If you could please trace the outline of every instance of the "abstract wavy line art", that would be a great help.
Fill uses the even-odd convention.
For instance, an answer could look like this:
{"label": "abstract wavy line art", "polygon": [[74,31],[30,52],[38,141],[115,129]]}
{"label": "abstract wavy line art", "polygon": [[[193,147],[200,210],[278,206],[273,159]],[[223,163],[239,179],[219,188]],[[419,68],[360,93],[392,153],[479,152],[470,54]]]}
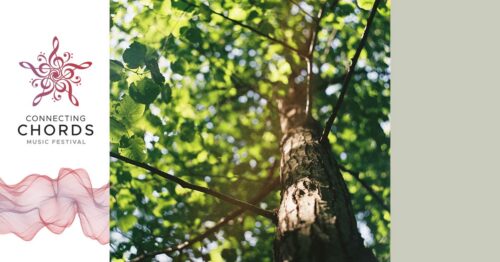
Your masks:
{"label": "abstract wavy line art", "polygon": [[75,169],[61,168],[57,179],[53,179],[44,175],[33,174],[25,178],[19,183],[12,185],[7,185],[0,178],[0,234],[12,233],[27,241],[32,240],[42,227],[47,227],[52,233],[60,234],[73,223],[76,215],[78,214],[83,232],[86,236],[103,244],[109,243],[109,183],[99,188],[93,188],[88,174],[84,169]]}

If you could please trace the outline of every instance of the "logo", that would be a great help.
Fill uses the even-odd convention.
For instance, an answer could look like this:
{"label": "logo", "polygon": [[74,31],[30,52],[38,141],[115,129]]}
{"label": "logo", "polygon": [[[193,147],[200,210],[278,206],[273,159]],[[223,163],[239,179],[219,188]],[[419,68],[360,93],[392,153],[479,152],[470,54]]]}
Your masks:
{"label": "logo", "polygon": [[35,88],[41,88],[41,92],[34,97],[32,104],[33,106],[37,106],[45,96],[52,95],[52,100],[55,102],[61,100],[62,96],[66,93],[71,103],[75,106],[79,106],[79,101],[73,94],[73,87],[81,85],[81,77],[76,74],[78,70],[83,70],[89,68],[93,63],[89,61],[78,64],[71,61],[73,58],[73,54],[69,52],[64,52],[62,56],[58,56],[59,46],[59,41],[56,35],[52,40],[53,49],[48,57],[42,51],[37,57],[37,61],[39,64],[37,66],[25,61],[19,63],[21,67],[31,70],[35,76],[34,78],[30,80],[30,84]]}

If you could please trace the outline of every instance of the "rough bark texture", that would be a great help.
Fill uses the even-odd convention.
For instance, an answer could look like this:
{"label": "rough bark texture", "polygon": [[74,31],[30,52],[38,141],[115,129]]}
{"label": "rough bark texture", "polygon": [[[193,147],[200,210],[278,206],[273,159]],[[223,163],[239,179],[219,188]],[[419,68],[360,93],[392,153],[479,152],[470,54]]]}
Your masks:
{"label": "rough bark texture", "polygon": [[320,261],[351,262],[377,261],[372,252],[364,247],[362,239],[358,231],[350,200],[349,193],[328,143],[318,144],[321,129],[318,123],[310,117],[305,117],[304,94],[297,93],[297,89],[292,89],[287,99],[279,101],[281,128],[284,134],[281,143],[281,192],[282,198],[278,214],[277,239],[275,243],[275,261]]}

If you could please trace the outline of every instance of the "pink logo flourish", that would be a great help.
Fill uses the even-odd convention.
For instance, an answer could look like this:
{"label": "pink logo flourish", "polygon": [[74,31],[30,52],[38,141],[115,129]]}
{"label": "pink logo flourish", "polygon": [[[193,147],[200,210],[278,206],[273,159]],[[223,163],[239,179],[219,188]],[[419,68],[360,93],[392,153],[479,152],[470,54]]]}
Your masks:
{"label": "pink logo flourish", "polygon": [[69,62],[73,58],[73,54],[65,51],[61,57],[57,53],[59,49],[59,41],[56,35],[53,39],[53,49],[48,57],[42,52],[37,56],[38,66],[32,64],[24,61],[19,63],[21,67],[31,70],[35,75],[35,78],[31,79],[30,83],[35,88],[41,87],[41,92],[35,96],[32,105],[35,106],[39,104],[43,97],[52,94],[52,99],[54,102],[58,101],[62,98],[61,93],[67,93],[69,99],[72,104],[79,107],[79,101],[73,94],[73,87],[81,84],[81,77],[76,75],[76,71],[88,68],[93,64],[89,61],[79,64]]}

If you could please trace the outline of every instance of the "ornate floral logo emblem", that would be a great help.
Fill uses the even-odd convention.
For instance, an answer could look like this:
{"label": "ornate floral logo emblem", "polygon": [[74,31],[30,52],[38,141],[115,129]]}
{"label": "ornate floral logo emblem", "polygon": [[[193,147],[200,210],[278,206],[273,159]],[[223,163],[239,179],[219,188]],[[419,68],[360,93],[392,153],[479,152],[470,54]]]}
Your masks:
{"label": "ornate floral logo emblem", "polygon": [[76,70],[83,70],[88,68],[93,64],[89,61],[79,64],[78,64],[69,61],[73,59],[73,54],[65,51],[61,57],[57,53],[59,49],[59,41],[57,37],[53,37],[53,49],[48,57],[42,52],[37,56],[38,66],[36,66],[28,62],[20,62],[20,66],[26,69],[30,69],[36,77],[30,80],[30,84],[35,88],[41,88],[41,92],[35,96],[32,105],[35,106],[41,102],[42,98],[48,95],[52,95],[52,100],[55,102],[61,100],[62,96],[61,94],[67,93],[69,100],[73,105],[78,106],[80,101],[73,95],[73,87],[81,85],[81,77],[76,75]]}

